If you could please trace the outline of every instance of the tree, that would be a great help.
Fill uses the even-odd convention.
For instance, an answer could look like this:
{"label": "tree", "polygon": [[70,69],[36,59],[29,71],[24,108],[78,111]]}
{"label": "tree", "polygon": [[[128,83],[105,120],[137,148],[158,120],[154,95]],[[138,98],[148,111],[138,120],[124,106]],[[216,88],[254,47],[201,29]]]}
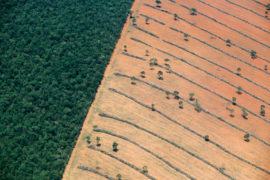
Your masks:
{"label": "tree", "polygon": [[242,117],[245,119],[247,119],[248,114],[246,110],[242,108]]}
{"label": "tree", "polygon": [[270,4],[269,2],[266,6],[267,10],[270,10]]}
{"label": "tree", "polygon": [[189,100],[192,101],[194,100],[194,96],[195,94],[194,93],[190,93],[189,96],[190,96]]}
{"label": "tree", "polygon": [[195,8],[191,8],[190,11],[190,15],[197,15],[197,10]]}
{"label": "tree", "polygon": [[121,174],[117,174],[116,178],[118,179],[116,180],[121,180],[122,177]]}
{"label": "tree", "polygon": [[132,18],[132,23],[135,27],[136,25],[136,17]]}
{"label": "tree", "polygon": [[147,166],[143,166],[142,170],[143,168],[143,173],[148,173],[148,170]]}
{"label": "tree", "polygon": [[174,97],[177,101],[179,98],[179,92],[178,91],[174,91],[173,93],[174,95]]}
{"label": "tree", "polygon": [[162,71],[158,71],[158,78],[159,80],[163,80],[163,72]]}
{"label": "tree", "polygon": [[235,105],[236,105],[236,97],[232,97],[232,104]]}
{"label": "tree", "polygon": [[247,143],[248,142],[250,141],[249,137],[250,139],[250,135],[248,133],[244,135],[244,139]]}
{"label": "tree", "polygon": [[149,51],[147,49],[145,52],[145,56],[149,56]]}
{"label": "tree", "polygon": [[264,68],[265,71],[269,70],[268,69],[268,65],[265,65]]}
{"label": "tree", "polygon": [[136,81],[135,83],[136,78],[133,76],[129,79],[131,79],[131,83],[132,85],[136,85]]}
{"label": "tree", "polygon": [[237,87],[237,92],[238,94],[242,94],[242,87],[240,86]]}
{"label": "tree", "polygon": [[[150,68],[151,67],[158,64],[157,61],[157,59],[155,58],[151,58],[150,61],[149,66],[150,64]],[[152,69],[153,69],[153,68],[152,67]]]}
{"label": "tree", "polygon": [[230,113],[230,116],[233,117],[234,117],[234,109],[232,108],[230,109],[228,109]]}
{"label": "tree", "polygon": [[163,60],[165,61],[166,62],[170,61],[171,60],[167,58]]}
{"label": "tree", "polygon": [[130,10],[128,12],[129,17],[132,18],[133,18],[133,12],[134,11]]}
{"label": "tree", "polygon": [[174,14],[174,20],[176,21],[178,17],[178,15],[176,14]]}
{"label": "tree", "polygon": [[260,114],[261,116],[265,116],[265,105],[261,105],[260,110]]}
{"label": "tree", "polygon": [[194,106],[195,106],[195,110],[198,112],[200,112],[202,110],[201,106],[198,101],[198,99],[196,99]]}
{"label": "tree", "polygon": [[151,110],[154,111],[155,111],[155,107],[153,103],[151,106]]}
{"label": "tree", "polygon": [[254,59],[258,56],[257,55],[256,51],[252,50],[250,52],[252,59]]}
{"label": "tree", "polygon": [[170,96],[170,92],[168,91],[166,91],[166,98],[169,99],[170,99],[169,94]]}
{"label": "tree", "polygon": [[145,22],[148,26],[150,18],[148,17],[145,18]]}
{"label": "tree", "polygon": [[86,136],[86,140],[89,145],[91,143],[90,138],[91,140],[90,136]]}
{"label": "tree", "polygon": [[140,74],[142,78],[145,78],[145,71],[141,71]]}
{"label": "tree", "polygon": [[231,40],[227,39],[226,42],[226,44],[229,48],[231,45]]}
{"label": "tree", "polygon": [[187,41],[188,41],[188,39],[189,35],[185,33],[184,34],[184,40]]}
{"label": "tree", "polygon": [[113,151],[116,152],[118,151],[118,143],[117,142],[113,142],[112,147],[113,147]]}
{"label": "tree", "polygon": [[124,45],[124,52],[127,52],[127,45]]}
{"label": "tree", "polygon": [[170,67],[171,68],[169,64],[166,63],[165,66],[167,70],[166,72],[169,73],[171,73]]}
{"label": "tree", "polygon": [[204,136],[205,141],[209,141],[210,139],[209,140],[209,135],[205,135],[207,136]]}
{"label": "tree", "polygon": [[156,0],[156,4],[158,5],[155,5],[159,8],[161,8],[161,6],[162,2],[160,0]]}
{"label": "tree", "polygon": [[183,101],[179,101],[179,108],[182,109],[183,109]]}
{"label": "tree", "polygon": [[239,77],[241,70],[241,68],[239,66],[237,69],[237,73],[236,73]]}
{"label": "tree", "polygon": [[102,145],[100,143],[100,137],[96,137],[96,145],[98,146]]}

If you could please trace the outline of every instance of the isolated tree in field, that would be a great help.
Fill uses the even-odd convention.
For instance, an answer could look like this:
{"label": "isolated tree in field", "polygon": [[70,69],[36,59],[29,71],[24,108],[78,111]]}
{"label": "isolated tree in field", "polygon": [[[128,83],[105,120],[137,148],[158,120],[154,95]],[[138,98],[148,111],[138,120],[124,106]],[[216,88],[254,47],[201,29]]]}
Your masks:
{"label": "isolated tree in field", "polygon": [[268,69],[268,65],[265,65],[264,68],[265,71],[269,70]]}
{"label": "isolated tree in field", "polygon": [[86,136],[86,140],[89,145],[91,143],[90,138],[91,140],[90,136]]}
{"label": "isolated tree in field", "polygon": [[170,92],[168,91],[164,92],[166,93],[166,98],[169,99],[170,99],[169,94],[170,96]]}
{"label": "isolated tree in field", "polygon": [[132,22],[135,27],[136,23],[136,17],[134,17],[133,19],[132,17]]}
{"label": "isolated tree in field", "polygon": [[118,151],[118,143],[117,142],[113,142],[112,147],[113,147],[113,151],[116,152]]}
{"label": "isolated tree in field", "polygon": [[144,78],[145,78],[145,71],[141,71],[140,74],[141,77]]}
{"label": "isolated tree in field", "polygon": [[252,50],[250,52],[252,60],[253,58],[254,60],[257,56],[257,55],[256,51]]}
{"label": "isolated tree in field", "polygon": [[148,26],[150,18],[148,17],[145,18],[145,22]]}
{"label": "isolated tree in field", "polygon": [[229,40],[226,40],[226,44],[229,48],[231,45],[231,40],[227,39]]}
{"label": "isolated tree in field", "polygon": [[145,56],[149,56],[149,51],[147,49],[145,52]]}
{"label": "isolated tree in field", "polygon": [[179,108],[182,109],[183,109],[183,101],[179,101]]}
{"label": "isolated tree in field", "polygon": [[155,58],[151,58],[150,61],[149,65],[152,67],[152,66],[157,65],[157,59]]}
{"label": "isolated tree in field", "polygon": [[143,168],[143,173],[148,173],[148,167],[147,166],[143,166],[142,170]]}
{"label": "isolated tree in field", "polygon": [[190,11],[190,15],[197,15],[197,10],[195,8],[191,8]]}
{"label": "isolated tree in field", "polygon": [[176,21],[178,17],[178,15],[176,14],[174,14],[174,20]]}
{"label": "isolated tree in field", "polygon": [[269,2],[266,6],[267,10],[270,10],[270,4]]}
{"label": "isolated tree in field", "polygon": [[124,52],[127,52],[127,45],[124,45]]}
{"label": "isolated tree in field", "polygon": [[261,116],[265,116],[265,105],[261,105],[260,110],[260,114]]}
{"label": "isolated tree in field", "polygon": [[100,143],[100,137],[96,137],[96,145],[98,146],[102,145]]}
{"label": "isolated tree in field", "polygon": [[167,70],[166,72],[169,73],[171,73],[170,67],[171,68],[169,64],[168,65],[166,62],[165,67]]}
{"label": "isolated tree in field", "polygon": [[232,97],[232,104],[235,105],[236,105],[236,97]]}
{"label": "isolated tree in field", "polygon": [[133,76],[129,79],[131,79],[131,83],[132,85],[136,85],[136,81],[135,83],[136,78]]}
{"label": "isolated tree in field", "polygon": [[179,92],[178,91],[174,91],[173,93],[174,95],[174,97],[177,101],[179,98]]}
{"label": "isolated tree in field", "polygon": [[159,80],[163,80],[163,72],[162,71],[158,71],[158,78]]}
{"label": "isolated tree in field", "polygon": [[242,94],[242,87],[240,86],[237,87],[237,92],[238,94]]}
{"label": "isolated tree in field", "polygon": [[189,96],[190,96],[189,100],[192,101],[194,100],[194,96],[195,94],[194,93],[190,93]]}
{"label": "isolated tree in field", "polygon": [[207,136],[204,136],[205,141],[209,141],[210,139],[209,140],[209,135],[205,135]]}
{"label": "isolated tree in field", "polygon": [[202,110],[201,106],[198,101],[198,99],[196,99],[194,106],[195,106],[195,110],[198,112],[200,112]]}
{"label": "isolated tree in field", "polygon": [[247,119],[248,114],[246,110],[242,108],[242,117],[245,119]]}
{"label": "isolated tree in field", "polygon": [[265,11],[265,17],[268,18],[268,11]]}
{"label": "isolated tree in field", "polygon": [[161,6],[162,2],[160,0],[156,0],[156,5],[157,3],[156,7],[161,8]]}
{"label": "isolated tree in field", "polygon": [[122,177],[121,174],[117,174],[116,178],[118,179],[116,180],[121,180]]}
{"label": "isolated tree in field", "polygon": [[133,18],[133,12],[134,11],[130,10],[128,12],[129,17],[132,18]]}
{"label": "isolated tree in field", "polygon": [[234,109],[232,108],[230,109],[228,109],[230,113],[230,117],[234,117]]}
{"label": "isolated tree in field", "polygon": [[244,141],[249,142],[250,141],[249,137],[250,139],[250,135],[248,133],[244,135]]}
{"label": "isolated tree in field", "polygon": [[237,73],[236,73],[239,77],[241,70],[241,68],[239,66],[237,69]]}
{"label": "isolated tree in field", "polygon": [[185,33],[184,34],[184,40],[186,41],[190,40],[188,39],[189,37],[189,35]]}
{"label": "isolated tree in field", "polygon": [[151,106],[151,110],[154,111],[155,111],[155,107],[153,103]]}

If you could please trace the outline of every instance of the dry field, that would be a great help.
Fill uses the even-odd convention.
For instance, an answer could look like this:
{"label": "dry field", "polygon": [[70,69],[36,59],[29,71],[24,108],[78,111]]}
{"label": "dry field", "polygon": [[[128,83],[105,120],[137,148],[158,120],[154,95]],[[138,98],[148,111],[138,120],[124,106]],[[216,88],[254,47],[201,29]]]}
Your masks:
{"label": "dry field", "polygon": [[[155,0],[135,0],[132,8],[133,12],[123,29],[121,37],[115,49],[101,85],[86,118],[79,137],[63,176],[64,180],[91,179],[116,179],[131,180],[153,179],[162,180],[194,179],[217,180],[227,179],[250,180],[270,180],[270,23],[270,19],[265,16],[266,8],[264,4],[270,3],[270,0],[220,0],[216,1],[208,0],[161,0],[162,4],[158,8]],[[118,145],[115,152],[112,145],[115,141]],[[197,9],[192,16],[191,8]],[[252,58],[251,50],[256,51]],[[194,96],[190,99],[193,92]]]}

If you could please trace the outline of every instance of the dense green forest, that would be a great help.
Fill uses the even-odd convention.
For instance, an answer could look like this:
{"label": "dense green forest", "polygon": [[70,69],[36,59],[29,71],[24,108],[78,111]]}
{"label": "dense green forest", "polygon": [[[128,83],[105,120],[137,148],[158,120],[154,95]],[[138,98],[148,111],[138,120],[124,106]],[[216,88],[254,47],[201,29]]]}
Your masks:
{"label": "dense green forest", "polygon": [[0,0],[0,6],[0,104],[0,179],[17,179],[21,180],[28,179],[48,180],[61,179],[66,164],[78,137],[83,121],[92,102],[116,43],[119,38],[124,23],[127,17],[127,13],[134,0],[13,0]]}

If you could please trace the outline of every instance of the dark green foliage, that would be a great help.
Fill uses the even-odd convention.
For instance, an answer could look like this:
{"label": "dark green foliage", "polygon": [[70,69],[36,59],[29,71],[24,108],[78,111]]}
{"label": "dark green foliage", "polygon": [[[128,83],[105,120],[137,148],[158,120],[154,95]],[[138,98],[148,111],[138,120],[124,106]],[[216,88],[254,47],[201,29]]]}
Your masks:
{"label": "dark green foliage", "polygon": [[116,152],[118,151],[118,143],[114,142],[113,141],[112,148],[113,146],[113,151]]}
{"label": "dark green foliage", "polygon": [[100,143],[101,138],[100,140],[100,137],[96,137],[96,145],[98,146],[102,145]]}
{"label": "dark green foliage", "polygon": [[258,56],[257,55],[256,51],[252,50],[250,52],[252,58],[254,59]]}
{"label": "dark green foliage", "polygon": [[250,135],[249,134],[245,134],[244,136],[244,140],[247,142],[248,142],[250,141],[249,137],[250,139]]}
{"label": "dark green foliage", "polygon": [[238,94],[242,94],[242,87],[240,86],[237,87],[237,92]]}
{"label": "dark green foliage", "polygon": [[190,93],[189,96],[190,96],[189,100],[192,101],[194,100],[194,96],[195,94],[194,93]]}
{"label": "dark green foliage", "polygon": [[204,136],[205,141],[209,141],[210,139],[209,140],[209,135],[205,135],[207,136]]}
{"label": "dark green foliage", "polygon": [[231,40],[227,39],[226,42],[226,44],[229,48],[231,45]]}
{"label": "dark green foliage", "polygon": [[197,15],[197,10],[195,8],[191,8],[190,11],[190,15]]}
{"label": "dark green foliage", "polygon": [[236,105],[236,97],[232,97],[232,104],[235,105]]}
{"label": "dark green foliage", "polygon": [[81,129],[82,124],[99,85],[104,72],[127,17],[128,10],[131,6],[133,0],[116,0],[112,1],[102,0],[63,0],[59,1],[47,0],[6,0],[1,2],[0,11],[1,16],[0,21],[0,112],[0,179],[25,179],[48,179],[52,180],[61,179],[63,172]]}
{"label": "dark green foliage", "polygon": [[116,178],[118,179],[116,180],[121,180],[122,177],[121,174],[117,174]]}
{"label": "dark green foliage", "polygon": [[242,117],[245,119],[247,119],[248,114],[246,110],[244,109],[242,109]]}

